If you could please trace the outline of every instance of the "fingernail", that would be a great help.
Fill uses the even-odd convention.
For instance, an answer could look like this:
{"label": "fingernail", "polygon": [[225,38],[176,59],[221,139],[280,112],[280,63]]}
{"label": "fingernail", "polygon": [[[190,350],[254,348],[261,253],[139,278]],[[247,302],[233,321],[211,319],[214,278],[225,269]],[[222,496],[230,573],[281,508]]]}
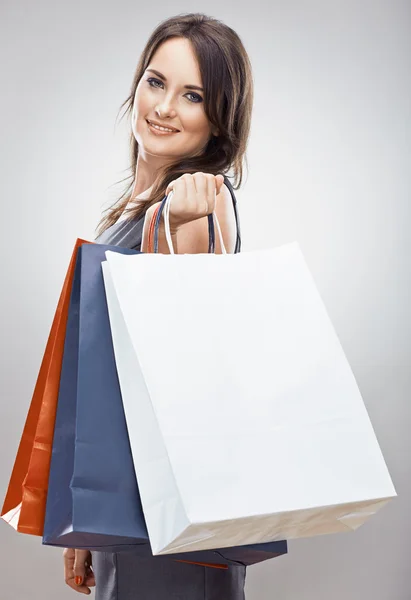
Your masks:
{"label": "fingernail", "polygon": [[77,585],[81,585],[82,581],[82,577],[80,576],[76,576],[75,579],[75,584]]}

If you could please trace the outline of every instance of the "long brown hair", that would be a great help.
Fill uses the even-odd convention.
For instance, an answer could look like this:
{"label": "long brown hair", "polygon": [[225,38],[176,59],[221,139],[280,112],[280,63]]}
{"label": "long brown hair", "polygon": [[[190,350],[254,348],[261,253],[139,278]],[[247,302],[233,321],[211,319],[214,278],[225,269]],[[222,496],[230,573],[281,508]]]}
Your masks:
{"label": "long brown hair", "polygon": [[[186,173],[207,172],[216,175],[220,173],[226,175],[232,167],[234,181],[232,183],[233,189],[239,189],[243,179],[243,160],[247,164],[246,149],[250,131],[253,96],[253,81],[250,60],[240,38],[234,30],[220,21],[201,13],[189,13],[175,16],[161,22],[153,32],[142,53],[135,73],[129,96],[118,110],[127,107],[123,115],[132,113],[133,104],[137,87],[155,52],[162,43],[173,37],[181,37],[190,40],[199,65],[204,91],[204,110],[212,126],[216,126],[219,132],[218,136],[211,136],[201,155],[183,158],[159,170],[149,198],[136,204],[130,211],[130,217],[140,217],[152,204],[163,200],[168,183]],[[126,189],[114,205],[106,210],[98,226],[98,235],[114,224],[123,212],[131,197],[134,181],[139,147],[132,131],[130,137],[131,175],[122,180],[132,179]]]}

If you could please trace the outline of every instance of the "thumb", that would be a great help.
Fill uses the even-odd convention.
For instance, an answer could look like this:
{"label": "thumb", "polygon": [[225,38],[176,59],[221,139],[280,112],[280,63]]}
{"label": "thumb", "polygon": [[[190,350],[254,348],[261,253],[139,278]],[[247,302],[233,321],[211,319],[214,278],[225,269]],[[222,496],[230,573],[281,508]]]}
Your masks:
{"label": "thumb", "polygon": [[85,579],[86,569],[86,562],[89,556],[89,551],[87,550],[75,549],[75,557],[73,571],[76,585],[81,585]]}
{"label": "thumb", "polygon": [[165,193],[166,197],[173,188],[175,183],[175,180],[171,181],[168,185],[166,189]]}
{"label": "thumb", "polygon": [[224,182],[224,176],[221,174],[219,174],[215,176],[216,190],[216,194],[219,194],[221,190],[222,186]]}

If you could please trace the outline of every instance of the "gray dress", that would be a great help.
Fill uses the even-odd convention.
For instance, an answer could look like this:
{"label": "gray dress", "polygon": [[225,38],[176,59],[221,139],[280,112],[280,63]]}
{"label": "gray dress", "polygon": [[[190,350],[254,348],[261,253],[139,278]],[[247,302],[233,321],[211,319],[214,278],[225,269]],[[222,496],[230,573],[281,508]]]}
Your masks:
{"label": "gray dress", "polygon": [[[226,569],[215,568],[178,562],[166,557],[140,558],[131,552],[112,552],[92,551],[92,563],[96,581],[95,600],[245,600],[244,590],[246,573],[246,567],[241,565],[231,565]],[[95,240],[96,243],[115,245],[140,251],[144,216],[136,220],[124,220],[114,224]]]}

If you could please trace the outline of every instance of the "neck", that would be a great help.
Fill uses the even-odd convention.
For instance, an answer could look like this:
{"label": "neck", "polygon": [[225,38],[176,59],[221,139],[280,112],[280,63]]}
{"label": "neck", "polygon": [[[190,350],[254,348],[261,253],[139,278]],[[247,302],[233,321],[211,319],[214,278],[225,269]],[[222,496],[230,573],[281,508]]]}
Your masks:
{"label": "neck", "polygon": [[131,201],[136,199],[143,200],[148,198],[152,189],[159,168],[164,166],[164,157],[148,156],[144,156],[140,151],[137,158],[137,161],[133,188],[131,194]]}

